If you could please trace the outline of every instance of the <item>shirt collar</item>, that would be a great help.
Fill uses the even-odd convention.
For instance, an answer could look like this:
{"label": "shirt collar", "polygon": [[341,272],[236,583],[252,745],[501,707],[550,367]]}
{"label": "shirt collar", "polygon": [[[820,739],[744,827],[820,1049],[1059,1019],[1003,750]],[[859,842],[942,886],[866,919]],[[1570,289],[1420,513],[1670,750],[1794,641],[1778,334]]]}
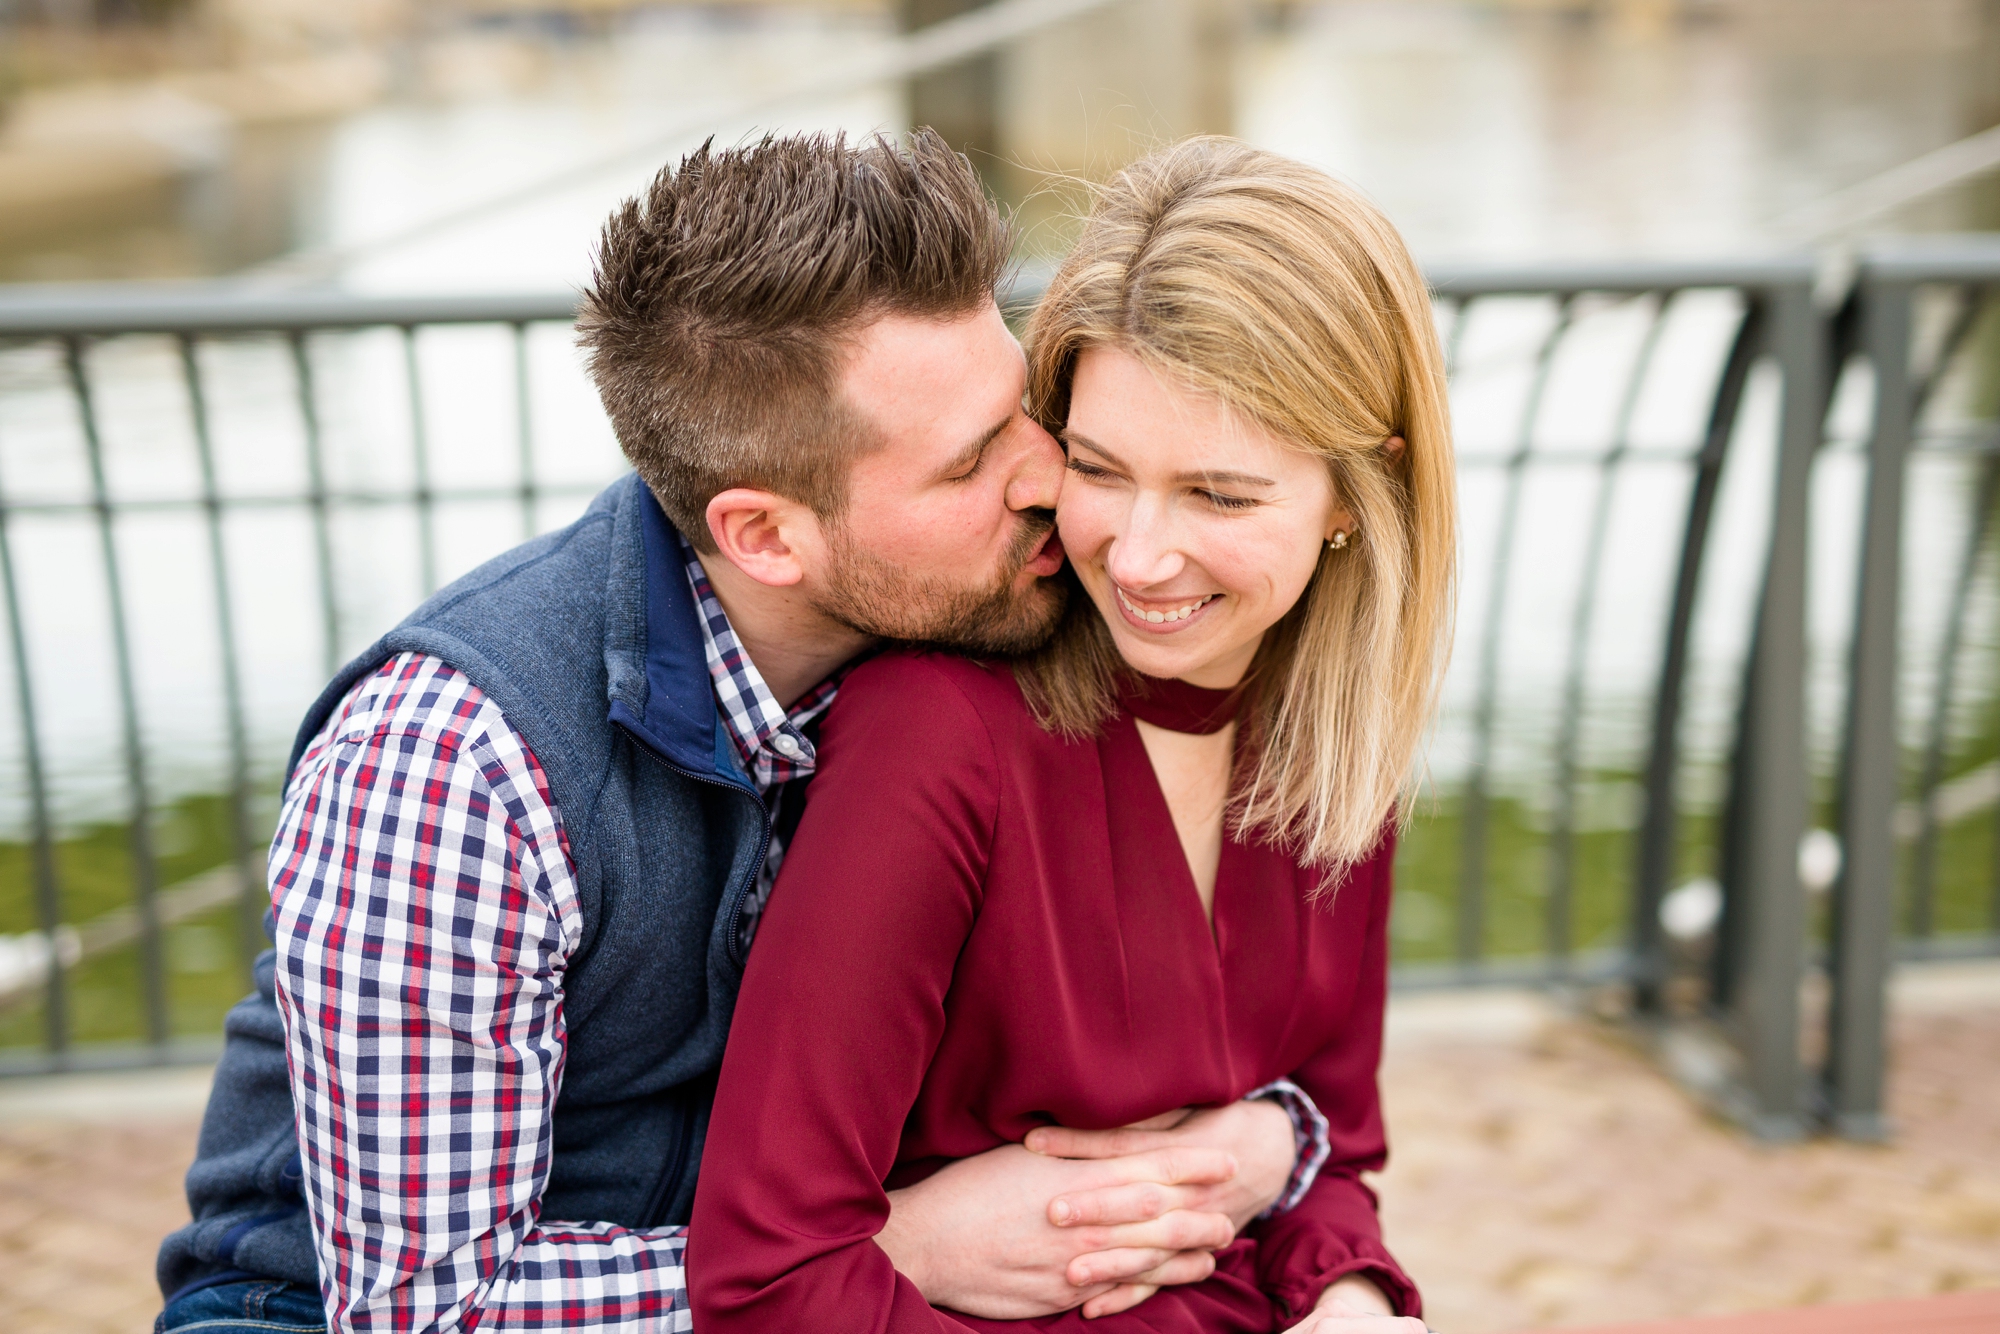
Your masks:
{"label": "shirt collar", "polygon": [[687,579],[677,532],[640,479],[630,474],[606,493],[614,508],[605,610],[605,662],[609,720],[672,765],[687,773],[737,782],[754,791],[742,773],[715,700],[701,639],[699,608]]}
{"label": "shirt collar", "polygon": [[839,669],[804,693],[789,710],[782,709],[741,643],[691,543],[676,530],[687,577],[696,602],[710,677],[725,726],[745,775],[763,792],[788,780],[811,775],[816,765],[816,746],[803,729],[830,708],[846,668]]}

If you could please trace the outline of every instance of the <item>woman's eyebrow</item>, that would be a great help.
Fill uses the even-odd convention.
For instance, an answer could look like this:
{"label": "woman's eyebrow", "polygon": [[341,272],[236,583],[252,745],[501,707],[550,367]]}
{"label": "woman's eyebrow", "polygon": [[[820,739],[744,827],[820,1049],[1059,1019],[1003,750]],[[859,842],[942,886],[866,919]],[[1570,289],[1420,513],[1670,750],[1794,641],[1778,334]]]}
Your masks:
{"label": "woman's eyebrow", "polygon": [[1232,485],[1251,487],[1269,487],[1277,485],[1274,480],[1251,474],[1228,471],[1210,470],[1178,473],[1175,477],[1175,482]]}
{"label": "woman's eyebrow", "polygon": [[[1225,470],[1200,470],[1176,474],[1173,480],[1177,483],[1209,485],[1219,484],[1252,487],[1271,487],[1277,484],[1274,480],[1256,475]],[[1078,433],[1066,428],[1059,434],[1065,444],[1086,449],[1121,469],[1125,466],[1112,452]]]}
{"label": "woman's eyebrow", "polygon": [[1123,467],[1122,463],[1112,452],[1077,432],[1066,427],[1058,433],[1064,444],[1085,449],[1097,455],[1115,466]]}

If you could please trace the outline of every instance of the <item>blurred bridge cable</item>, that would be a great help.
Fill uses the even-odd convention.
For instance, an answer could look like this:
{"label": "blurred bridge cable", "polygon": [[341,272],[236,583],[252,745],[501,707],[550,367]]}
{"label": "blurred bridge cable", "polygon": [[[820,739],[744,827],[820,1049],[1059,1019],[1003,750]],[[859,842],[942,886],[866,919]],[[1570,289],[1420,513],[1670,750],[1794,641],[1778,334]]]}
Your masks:
{"label": "blurred bridge cable", "polygon": [[1785,241],[1808,242],[1831,240],[1921,198],[2000,167],[2000,126],[1993,127],[1925,154],[1774,219],[1770,227]]}

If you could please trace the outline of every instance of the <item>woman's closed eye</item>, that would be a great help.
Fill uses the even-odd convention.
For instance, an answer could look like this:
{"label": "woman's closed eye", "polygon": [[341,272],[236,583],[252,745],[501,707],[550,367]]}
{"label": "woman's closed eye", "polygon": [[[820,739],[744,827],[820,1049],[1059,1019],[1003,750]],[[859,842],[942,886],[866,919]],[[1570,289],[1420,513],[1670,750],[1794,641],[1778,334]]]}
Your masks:
{"label": "woman's closed eye", "polygon": [[[1197,500],[1215,509],[1227,512],[1240,512],[1258,507],[1264,503],[1255,498],[1220,492],[1204,488],[1190,488],[1188,494]],[[1093,463],[1072,456],[1066,460],[1066,468],[1072,473],[1088,481],[1103,483],[1121,481],[1121,475]]]}
{"label": "woman's closed eye", "polygon": [[1197,490],[1194,494],[1202,500],[1220,510],[1238,512],[1255,508],[1264,503],[1258,499],[1205,490]]}

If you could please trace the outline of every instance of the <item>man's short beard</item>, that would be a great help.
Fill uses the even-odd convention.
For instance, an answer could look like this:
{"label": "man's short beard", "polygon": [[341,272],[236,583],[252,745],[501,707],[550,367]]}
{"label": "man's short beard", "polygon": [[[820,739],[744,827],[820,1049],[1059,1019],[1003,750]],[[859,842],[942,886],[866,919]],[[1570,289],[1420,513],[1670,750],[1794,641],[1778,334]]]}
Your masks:
{"label": "man's short beard", "polygon": [[846,627],[871,636],[977,654],[1019,654],[1038,647],[1049,637],[1063,612],[1068,592],[1062,580],[1039,579],[1022,592],[1014,589],[1018,573],[1036,554],[1054,525],[1053,514],[1040,510],[1023,513],[1019,530],[1010,544],[997,582],[988,587],[964,587],[937,573],[919,573],[893,566],[851,540],[844,524],[834,521],[829,532],[832,561],[824,591],[814,597],[815,609]]}

